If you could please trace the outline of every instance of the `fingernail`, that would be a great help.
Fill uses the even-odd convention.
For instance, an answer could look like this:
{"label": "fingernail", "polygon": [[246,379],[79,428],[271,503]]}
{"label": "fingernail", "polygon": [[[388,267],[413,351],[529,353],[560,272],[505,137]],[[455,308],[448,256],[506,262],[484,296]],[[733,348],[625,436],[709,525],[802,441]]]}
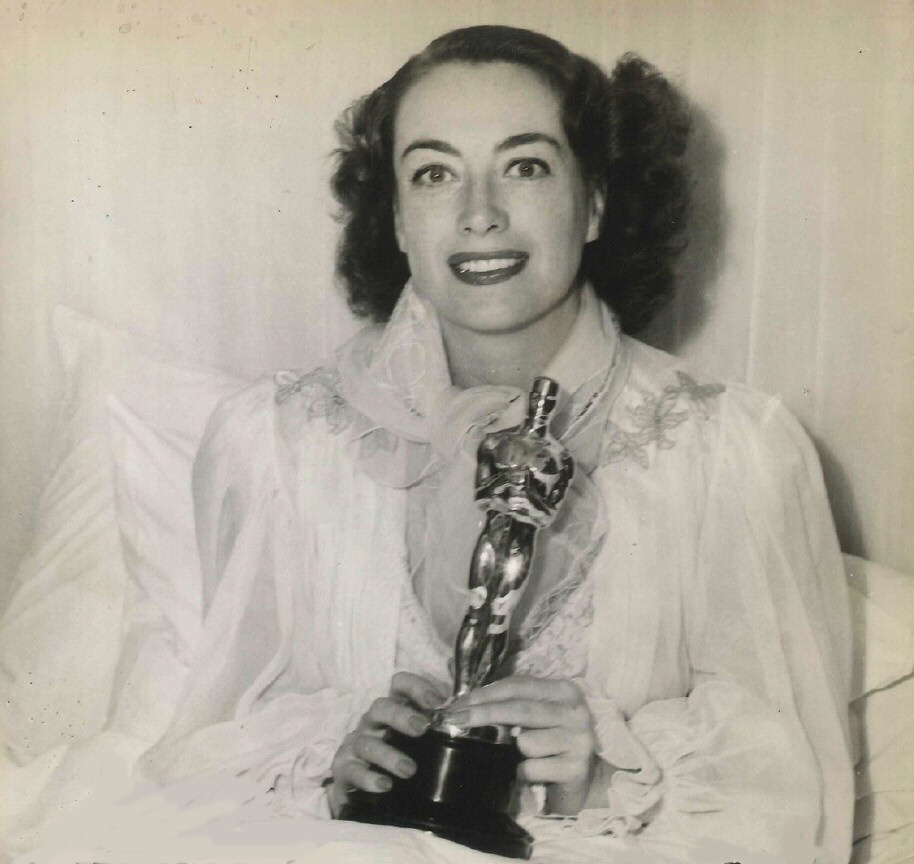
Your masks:
{"label": "fingernail", "polygon": [[428,727],[429,723],[428,719],[419,715],[414,715],[409,718],[408,723],[409,727],[418,734],[424,733]]}
{"label": "fingernail", "polygon": [[410,777],[416,772],[416,765],[410,759],[402,759],[397,762],[396,767],[397,772],[401,777],[406,778]]}
{"label": "fingernail", "polygon": [[389,791],[392,787],[392,781],[390,777],[382,776],[377,779],[375,784],[378,791],[384,792]]}
{"label": "fingernail", "polygon": [[456,726],[467,726],[470,718],[470,712],[466,710],[460,710],[456,711],[450,711],[445,713],[443,718],[444,722]]}
{"label": "fingernail", "polygon": [[440,705],[441,701],[440,697],[436,694],[430,691],[425,691],[419,699],[421,706],[427,709],[432,709],[436,708]]}

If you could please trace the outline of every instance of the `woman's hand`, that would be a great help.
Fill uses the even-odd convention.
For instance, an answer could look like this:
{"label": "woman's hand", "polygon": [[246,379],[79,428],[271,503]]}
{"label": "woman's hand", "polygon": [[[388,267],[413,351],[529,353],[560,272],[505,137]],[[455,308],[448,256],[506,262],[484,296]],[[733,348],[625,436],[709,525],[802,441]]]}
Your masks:
{"label": "woman's hand", "polygon": [[331,812],[336,817],[350,790],[357,789],[373,792],[388,792],[392,784],[390,777],[375,770],[381,769],[399,777],[408,778],[417,770],[414,762],[383,740],[384,730],[391,728],[409,736],[418,737],[426,731],[430,721],[425,713],[439,706],[449,693],[444,684],[430,681],[412,673],[399,672],[393,676],[388,696],[376,699],[367,712],[362,716],[356,729],[345,738],[335,755],[332,764],[333,779],[329,795]]}
{"label": "woman's hand", "polygon": [[466,728],[497,724],[522,727],[516,741],[524,759],[518,769],[518,777],[528,782],[547,784],[547,808],[549,812],[564,815],[575,815],[587,806],[605,806],[605,791],[613,769],[598,757],[593,719],[581,689],[570,680],[512,676],[470,692],[449,705],[444,721]]}

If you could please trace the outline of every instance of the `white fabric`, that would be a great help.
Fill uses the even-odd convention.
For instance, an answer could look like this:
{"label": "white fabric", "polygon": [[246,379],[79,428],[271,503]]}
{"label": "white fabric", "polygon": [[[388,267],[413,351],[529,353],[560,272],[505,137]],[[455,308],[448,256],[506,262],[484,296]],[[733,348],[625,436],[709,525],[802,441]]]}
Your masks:
{"label": "white fabric", "polygon": [[[862,742],[862,755],[857,767],[857,794],[854,835],[859,846],[875,853],[883,847],[891,848],[899,834],[914,839],[914,774],[910,771],[914,760],[914,677],[909,677],[889,687],[873,693],[853,704],[852,715],[860,724]],[[855,860],[868,860],[855,850]],[[908,845],[907,852],[914,853],[914,845]],[[874,854],[873,861],[884,860]]]}
{"label": "white fabric", "polygon": [[141,419],[113,395],[108,402],[111,445],[115,471],[115,489],[123,550],[131,577],[128,586],[120,655],[114,681],[108,726],[147,741],[157,740],[168,728],[202,628],[202,593],[193,523],[190,477],[190,467],[200,436]]}
{"label": "white fabric", "polygon": [[852,623],[858,647],[854,654],[852,700],[886,687],[914,673],[914,578],[873,562],[849,555],[844,555],[846,574],[850,591]]}
{"label": "white fabric", "polygon": [[910,859],[914,849],[914,715],[914,579],[873,562],[846,555],[845,560],[851,595],[851,605],[856,641],[854,695],[865,694],[851,703],[851,718],[856,727],[860,750],[856,766],[856,789],[854,862],[873,861],[888,864]]}
{"label": "white fabric", "polygon": [[53,315],[53,334],[62,365],[63,391],[53,443],[45,457],[47,482],[40,499],[35,530],[28,553],[13,580],[12,595],[0,621],[0,729],[9,759],[20,766],[57,747],[90,737],[105,725],[113,678],[122,643],[120,628],[128,574],[123,560],[114,499],[105,400],[113,392],[144,417],[165,419],[196,443],[216,402],[242,385],[240,381],[193,362],[160,345],[61,306]]}
{"label": "white fabric", "polygon": [[[175,560],[175,553],[193,548],[194,532],[189,496],[191,458],[199,433],[193,431],[191,394],[202,401],[214,398],[207,387],[179,387],[189,398],[170,398],[164,384],[158,396],[137,407],[156,414],[157,422],[142,419],[116,398],[109,406],[121,532],[133,539],[136,558],[131,560],[131,593],[138,597],[128,606],[129,627],[118,673],[119,691],[107,732],[84,745],[55,748],[23,767],[6,766],[4,773],[11,790],[5,815],[12,818],[37,801],[45,811],[72,808],[102,776],[112,775],[112,760],[126,779],[134,753],[156,737],[171,716],[186,667],[174,657],[181,640],[174,638],[186,604],[168,604],[180,591],[170,589],[155,601],[144,588],[144,574],[162,574],[165,560],[184,589],[199,583],[199,565],[195,554]],[[912,760],[911,679],[893,683],[911,669],[911,578],[846,555],[855,634],[855,675],[852,694],[869,693],[851,706],[860,726],[864,750],[858,763],[854,861],[901,862],[914,811],[908,766]],[[67,311],[58,315],[79,337],[68,354],[73,372],[96,367],[100,356],[137,358],[147,380],[158,381],[161,375],[143,361],[147,343]],[[432,651],[421,651],[436,639],[412,592],[404,590],[397,660],[403,666],[443,678],[447,673],[440,644]],[[78,612],[69,618],[58,618],[46,602],[27,617],[10,619],[47,651],[61,651],[56,635],[67,621],[90,632]],[[537,675],[587,665],[560,655],[565,645],[577,646],[573,638],[558,638],[546,649],[544,640],[535,641],[526,657]],[[90,387],[69,405],[86,422],[98,424],[101,399]],[[93,668],[93,654],[69,652],[70,669],[76,669],[71,696],[88,702],[80,675]],[[583,591],[573,595],[553,623],[572,630],[585,606]],[[71,548],[92,548],[93,521],[74,522]],[[178,376],[187,362],[160,348],[157,361]],[[241,860],[227,839],[207,860]],[[81,808],[74,820],[84,837],[99,840]],[[138,843],[148,851],[169,832],[157,821],[154,837],[146,836]],[[71,837],[57,828],[51,833],[61,850],[76,849]],[[21,831],[7,833],[11,848],[31,847]],[[616,847],[598,846],[597,860],[606,860],[622,841],[614,840]],[[108,567],[123,567],[116,555],[98,561]],[[128,834],[141,838],[142,826],[130,821]],[[175,840],[170,849],[188,850],[186,839]],[[537,858],[549,855],[541,835]],[[196,380],[223,381],[215,372]],[[612,711],[604,711],[604,726],[613,723]],[[103,706],[98,707],[96,723],[104,723]],[[113,615],[103,626],[116,633]],[[130,814],[118,806],[117,822]],[[579,853],[581,840],[576,831],[572,839]],[[572,842],[558,831],[558,844]],[[296,852],[291,845],[286,850],[290,860]],[[565,848],[558,860],[570,860]],[[117,860],[130,860],[127,849]],[[125,740],[124,731],[140,739]],[[122,349],[113,352],[111,339]]]}
{"label": "white fabric", "polygon": [[[848,860],[852,797],[846,710],[850,681],[850,644],[843,572],[814,451],[797,424],[777,402],[742,386],[700,387],[669,357],[622,338],[630,362],[609,418],[595,480],[606,503],[610,528],[590,575],[595,587],[586,685],[606,757],[625,770],[615,773],[606,810],[574,820],[533,820],[540,837],[567,830],[612,830],[644,850],[695,843],[707,836],[777,852],[819,842],[825,862]],[[281,809],[327,813],[322,787],[335,747],[373,697],[385,691],[394,668],[401,587],[407,575],[404,490],[374,482],[353,457],[359,423],[344,422],[353,410],[326,370],[290,391],[290,377],[261,382],[221,406],[212,419],[195,470],[197,513],[208,615],[197,661],[171,730],[142,760],[148,774],[164,782],[218,769],[247,773],[274,790]]]}
{"label": "white fabric", "polygon": [[[163,790],[137,789],[118,802],[115,819],[110,808],[98,808],[57,824],[56,832],[26,855],[15,858],[13,864],[70,864],[74,861],[115,861],[119,864],[151,864],[155,862],[206,862],[212,864],[388,864],[486,864],[508,860],[481,853],[423,832],[349,822],[339,822],[300,815],[294,819],[278,819],[264,803],[254,785],[235,778],[222,775],[204,780],[189,780]],[[684,859],[664,855],[640,853],[622,840],[605,837],[562,837],[541,839],[534,847],[532,860],[537,864],[673,864]],[[707,844],[699,861],[733,860],[732,848],[724,852],[718,844]]]}

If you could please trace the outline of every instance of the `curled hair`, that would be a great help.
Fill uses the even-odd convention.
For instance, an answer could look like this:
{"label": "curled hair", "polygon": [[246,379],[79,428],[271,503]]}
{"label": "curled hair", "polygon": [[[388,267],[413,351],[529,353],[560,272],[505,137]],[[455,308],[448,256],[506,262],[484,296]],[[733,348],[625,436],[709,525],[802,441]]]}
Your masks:
{"label": "curled hair", "polygon": [[572,53],[557,41],[539,33],[510,27],[487,25],[456,30],[439,37],[405,63],[391,79],[352,105],[335,124],[340,146],[331,187],[341,207],[342,236],[337,255],[337,272],[347,289],[351,309],[359,316],[387,321],[410,274],[407,258],[399,249],[394,230],[395,181],[393,151],[395,113],[405,92],[431,70],[447,62],[479,63],[509,62],[524,66],[541,76],[559,96],[565,133],[589,188],[603,190],[606,203],[598,237],[583,248],[583,272],[598,294],[615,312],[625,333],[636,333],[645,326],[674,289],[673,265],[683,247],[689,181],[683,160],[690,121],[684,100],[655,68],[634,54],[624,54],[609,77],[591,60]]}

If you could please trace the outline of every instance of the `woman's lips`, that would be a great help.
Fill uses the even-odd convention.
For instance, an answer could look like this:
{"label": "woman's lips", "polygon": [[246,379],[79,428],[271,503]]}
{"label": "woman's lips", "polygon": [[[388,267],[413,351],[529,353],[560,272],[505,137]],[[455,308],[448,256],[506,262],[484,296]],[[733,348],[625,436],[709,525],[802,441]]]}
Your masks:
{"label": "woman's lips", "polygon": [[527,253],[511,250],[503,250],[489,253],[459,253],[448,257],[448,263],[455,276],[462,282],[472,285],[489,285],[507,280],[521,272],[526,265],[528,258]]}

